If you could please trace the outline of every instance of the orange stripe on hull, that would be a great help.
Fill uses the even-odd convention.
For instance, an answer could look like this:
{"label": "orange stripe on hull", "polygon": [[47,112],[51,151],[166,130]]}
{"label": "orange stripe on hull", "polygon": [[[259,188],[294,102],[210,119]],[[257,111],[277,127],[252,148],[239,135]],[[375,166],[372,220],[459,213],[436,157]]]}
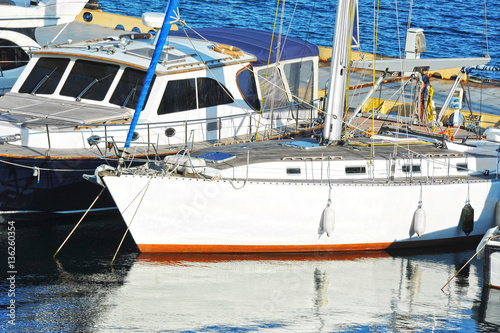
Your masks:
{"label": "orange stripe on hull", "polygon": [[382,250],[388,248],[392,243],[381,243],[379,244],[363,244],[341,245],[301,245],[297,246],[293,245],[266,246],[256,245],[251,246],[237,245],[188,245],[166,244],[138,244],[139,250],[143,253],[283,253],[316,252],[350,251]]}
{"label": "orange stripe on hull", "polygon": [[312,245],[251,245],[247,246],[243,245],[203,245],[181,244],[138,244],[139,252],[146,253],[303,253],[326,252],[346,252],[369,251],[374,251],[398,249],[407,249],[419,247],[430,247],[441,246],[445,247],[459,244],[463,245],[472,243],[477,244],[483,236],[479,235],[477,236],[459,237],[455,238],[434,240],[421,240],[387,243],[342,244]]}

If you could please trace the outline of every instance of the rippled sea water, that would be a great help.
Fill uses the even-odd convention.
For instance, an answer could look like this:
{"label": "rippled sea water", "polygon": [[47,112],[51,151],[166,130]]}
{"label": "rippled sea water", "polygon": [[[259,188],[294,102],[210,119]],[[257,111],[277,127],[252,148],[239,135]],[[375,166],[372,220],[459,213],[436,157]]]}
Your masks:
{"label": "rippled sea water", "polygon": [[[9,223],[0,225],[0,254],[2,278],[0,284],[0,329],[9,332],[351,332],[424,332],[437,331],[500,332],[500,291],[482,288],[482,262],[475,259],[441,291],[441,287],[474,255],[474,249],[442,249],[436,252],[343,254],[339,255],[314,254],[302,256],[154,256],[140,255],[131,239],[127,236],[113,267],[110,263],[125,231],[121,217],[85,220],[56,257],[51,258],[79,218],[71,218],[61,221],[35,221],[27,225],[15,223],[15,259],[16,279],[12,290],[8,262]],[[413,1],[411,26],[425,29],[428,48],[423,57],[476,57],[486,54],[483,0],[449,1]],[[210,1],[181,1],[181,16],[191,27],[229,26],[272,30],[276,0],[230,0]],[[336,1],[300,0],[286,2],[285,31],[295,10],[289,34],[327,47],[331,42]],[[408,22],[410,1],[380,0],[378,44],[379,53],[397,57]],[[138,17],[145,11],[164,11],[167,1],[124,2],[115,0],[99,0],[103,10]],[[489,0],[488,17],[488,50],[494,66],[499,64],[500,11]],[[373,52],[373,2],[360,2],[361,42],[363,51]],[[11,299],[15,300],[15,325],[10,324],[12,311],[8,309]],[[394,11],[396,4],[399,10],[398,17]]]}
{"label": "rippled sea water", "polygon": [[[16,266],[15,297],[8,297],[9,274],[2,274],[0,285],[0,329],[9,332],[426,332],[434,331],[498,332],[500,328],[500,291],[482,287],[482,262],[475,259],[441,291],[443,287],[474,253],[473,249],[442,249],[434,252],[390,253],[382,252],[349,254],[269,255],[142,255],[138,253],[132,240],[127,237],[113,265],[109,265],[125,230],[121,219],[117,217],[104,220],[97,219],[84,221],[54,259],[52,256],[75,225],[76,220],[36,222],[30,225],[16,224]],[[0,243],[2,251],[2,273],[7,271],[5,250],[8,236],[3,224],[0,230]],[[8,323],[9,299],[15,299],[15,326]]]}
{"label": "rippled sea water", "polygon": [[[452,0],[448,1],[434,0],[419,1],[407,0],[389,0],[371,1],[359,0],[359,13],[361,49],[366,52],[374,52],[374,27],[378,25],[377,39],[377,53],[398,58],[404,48],[405,35],[408,27],[424,29],[428,48],[421,58],[478,57],[490,54],[492,66],[500,66],[500,11],[495,1],[479,0]],[[262,29],[272,31],[277,4],[277,0],[224,0],[212,1],[196,0],[184,1],[180,0],[180,16],[191,28],[220,26]],[[331,46],[337,0],[287,0],[285,4],[283,24],[283,32],[295,37],[299,37],[321,46]],[[168,1],[152,0],[129,2],[124,6],[122,1],[112,0],[99,0],[103,10],[139,17],[146,11],[165,11]],[[281,9],[278,18],[278,25],[281,18]],[[377,16],[374,7],[379,9]]]}

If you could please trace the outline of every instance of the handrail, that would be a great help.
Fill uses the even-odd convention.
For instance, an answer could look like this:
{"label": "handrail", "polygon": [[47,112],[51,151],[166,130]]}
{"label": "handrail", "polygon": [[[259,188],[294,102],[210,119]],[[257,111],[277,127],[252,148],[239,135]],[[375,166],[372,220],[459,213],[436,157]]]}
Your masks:
{"label": "handrail", "polygon": [[[200,118],[189,120],[164,121],[152,122],[148,122],[138,123],[137,126],[145,126],[143,127],[152,126],[156,126],[190,124],[190,125],[199,123],[212,122],[222,120],[235,119],[256,116],[257,112],[253,110],[252,114],[243,114],[223,116],[216,117],[210,118]],[[45,121],[42,119],[35,121],[29,121],[30,126],[43,126],[47,125],[52,126],[63,126],[81,128],[99,127],[103,126],[112,127],[130,126],[130,121],[126,121],[122,123],[88,123],[66,122],[55,122],[49,120]],[[17,120],[11,119],[2,119],[2,121],[13,123],[24,123],[24,121]],[[32,116],[33,118],[37,118],[36,116]],[[0,110],[0,114],[2,114],[1,109]],[[28,117],[26,121],[30,120]],[[118,119],[114,121],[121,121]]]}

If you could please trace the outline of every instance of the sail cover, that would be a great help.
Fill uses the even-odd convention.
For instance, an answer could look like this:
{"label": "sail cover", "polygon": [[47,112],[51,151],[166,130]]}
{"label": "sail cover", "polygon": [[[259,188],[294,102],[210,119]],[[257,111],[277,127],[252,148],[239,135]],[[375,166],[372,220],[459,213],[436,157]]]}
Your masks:
{"label": "sail cover", "polygon": [[[266,65],[268,60],[270,43],[271,43],[272,33],[264,31],[250,29],[230,28],[201,28],[195,30],[201,35],[208,40],[212,42],[226,44],[234,46],[257,57],[257,61],[254,65],[257,67]],[[280,60],[288,60],[319,55],[319,50],[317,46],[313,44],[294,37],[289,37],[282,36],[281,45],[283,50],[281,55]],[[184,30],[170,31],[170,36],[185,37],[187,32],[190,38],[197,39],[201,38],[192,31]],[[274,63],[276,58],[276,49],[278,36],[276,34],[273,41],[273,48],[270,63]]]}

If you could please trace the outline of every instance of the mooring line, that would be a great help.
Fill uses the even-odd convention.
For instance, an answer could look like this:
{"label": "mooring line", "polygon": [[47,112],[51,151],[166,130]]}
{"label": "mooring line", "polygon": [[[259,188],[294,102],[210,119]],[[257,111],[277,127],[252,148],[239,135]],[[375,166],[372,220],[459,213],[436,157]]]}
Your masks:
{"label": "mooring line", "polygon": [[129,231],[131,225],[134,220],[136,214],[141,205],[148,188],[152,179],[153,178],[149,178],[149,180],[144,188],[144,192],[131,220],[127,227],[127,228],[124,234],[116,251],[110,264],[112,266],[121,247],[123,243],[125,238]]}
{"label": "mooring line", "polygon": [[80,224],[91,209],[93,206],[97,201],[105,189],[105,187],[103,187],[101,191],[92,203],[84,214],[76,225],[58,249],[53,256],[54,259],[58,253],[69,239]]}
{"label": "mooring line", "polygon": [[486,243],[478,250],[476,252],[460,269],[441,289],[441,291],[458,275],[472,260],[488,243],[492,239],[500,237],[500,235],[497,235],[490,237]]}

